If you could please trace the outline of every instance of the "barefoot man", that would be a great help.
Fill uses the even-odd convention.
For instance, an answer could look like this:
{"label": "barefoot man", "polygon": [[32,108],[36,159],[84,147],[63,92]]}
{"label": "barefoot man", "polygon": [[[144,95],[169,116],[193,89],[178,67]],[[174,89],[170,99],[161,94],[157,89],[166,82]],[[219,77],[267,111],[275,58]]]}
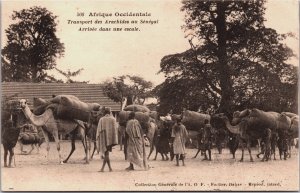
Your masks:
{"label": "barefoot man", "polygon": [[103,164],[101,170],[98,172],[103,172],[106,164],[107,162],[109,169],[109,171],[113,171],[112,170],[109,157],[109,152],[113,151],[112,150],[112,147],[118,144],[118,138],[117,123],[115,119],[111,114],[109,108],[105,108],[104,115],[105,113],[104,117],[100,118],[99,122],[98,123],[97,131],[96,135],[98,152],[101,152],[102,159],[104,155]]}
{"label": "barefoot man", "polygon": [[134,164],[145,169],[145,170],[149,169],[146,161],[145,142],[144,144],[143,132],[140,124],[138,120],[135,119],[135,113],[131,112],[129,115],[128,121],[126,127],[126,131],[127,147],[126,149],[127,159],[130,163],[130,166],[125,170],[131,171],[129,170],[134,170]]}

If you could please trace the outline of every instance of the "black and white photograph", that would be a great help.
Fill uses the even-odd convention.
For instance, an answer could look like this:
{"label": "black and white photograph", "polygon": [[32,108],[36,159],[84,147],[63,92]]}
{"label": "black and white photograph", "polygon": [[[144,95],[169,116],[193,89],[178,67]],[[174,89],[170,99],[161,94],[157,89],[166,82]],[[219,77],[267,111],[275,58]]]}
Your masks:
{"label": "black and white photograph", "polygon": [[1,16],[1,191],[8,191],[299,191],[299,117],[298,113],[299,57],[299,1],[295,0],[83,0],[5,0],[0,2]]}

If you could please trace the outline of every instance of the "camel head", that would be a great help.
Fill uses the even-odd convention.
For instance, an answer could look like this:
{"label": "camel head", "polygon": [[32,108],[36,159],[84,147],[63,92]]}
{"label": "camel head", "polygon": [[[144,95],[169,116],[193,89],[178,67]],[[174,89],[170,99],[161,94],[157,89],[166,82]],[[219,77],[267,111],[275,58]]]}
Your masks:
{"label": "camel head", "polygon": [[25,108],[27,104],[27,100],[25,99],[20,99],[19,103],[21,108],[24,109]]}
{"label": "camel head", "polygon": [[247,117],[250,113],[251,112],[250,109],[246,109],[242,111],[235,111],[233,114],[232,124],[235,125],[239,124],[243,118]]}

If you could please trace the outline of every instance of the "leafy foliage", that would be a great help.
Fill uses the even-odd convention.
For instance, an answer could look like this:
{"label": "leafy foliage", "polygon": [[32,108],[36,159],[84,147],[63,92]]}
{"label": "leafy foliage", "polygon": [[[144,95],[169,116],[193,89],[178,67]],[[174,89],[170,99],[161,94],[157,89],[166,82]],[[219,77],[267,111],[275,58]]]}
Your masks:
{"label": "leafy foliage", "polygon": [[[162,58],[160,72],[164,73],[167,79],[158,93],[159,94],[161,106],[172,106],[172,102],[167,102],[174,96],[170,89],[172,88],[176,89],[181,107],[176,106],[172,108],[187,108],[192,109],[199,105],[208,106],[202,103],[207,103],[218,107],[217,111],[231,114],[234,110],[253,107],[260,108],[264,110],[295,111],[297,101],[296,97],[297,87],[297,68],[287,63],[288,58],[295,56],[292,50],[283,43],[283,40],[292,34],[279,34],[273,29],[264,26],[264,1],[197,1],[187,0],[183,2],[182,11],[186,11],[184,27],[191,49],[181,53],[169,55]],[[182,80],[186,87],[182,87]],[[188,103],[184,101],[192,101]]]}
{"label": "leafy foliage", "polygon": [[57,71],[62,75],[67,78],[66,82],[64,83],[74,83],[79,82],[81,81],[76,81],[71,78],[77,76],[85,69],[82,68],[73,72],[71,72],[69,68],[66,72],[59,69],[55,67],[56,71]]}
{"label": "leafy foliage", "polygon": [[127,105],[135,103],[139,104],[143,104],[144,103],[146,98],[151,96],[151,90],[153,87],[153,83],[149,81],[144,80],[142,77],[137,76],[123,75],[124,76],[115,77],[114,76],[113,81],[106,81],[104,84],[104,91],[107,95],[108,97],[117,102],[122,102],[126,97],[127,101]]}
{"label": "leafy foliage", "polygon": [[5,31],[8,40],[7,44],[3,49],[1,53],[2,69],[2,81],[29,81],[38,82],[47,80],[48,76],[45,70],[53,69],[56,65],[55,58],[63,56],[64,50],[64,44],[60,42],[59,38],[56,37],[55,33],[57,24],[55,20],[57,17],[55,16],[45,8],[37,7],[33,7],[28,9],[24,9],[20,11],[14,11],[12,17],[15,23],[10,25]]}

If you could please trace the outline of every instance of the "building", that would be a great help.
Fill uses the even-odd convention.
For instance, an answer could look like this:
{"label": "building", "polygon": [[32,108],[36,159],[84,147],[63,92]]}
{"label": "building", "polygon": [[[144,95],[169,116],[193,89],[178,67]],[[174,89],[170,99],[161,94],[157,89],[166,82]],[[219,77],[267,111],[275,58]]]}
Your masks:
{"label": "building", "polygon": [[82,102],[91,103],[97,103],[101,105],[101,106],[110,107],[114,115],[115,115],[120,111],[121,107],[121,103],[115,102],[106,96],[103,90],[103,85],[99,84],[75,83],[39,83],[17,82],[2,82],[1,94],[2,98],[5,97],[9,97],[13,96],[14,99],[26,99],[30,108],[32,108],[33,102],[33,98],[36,97],[36,98],[51,99],[55,95],[73,95],[79,98]]}

